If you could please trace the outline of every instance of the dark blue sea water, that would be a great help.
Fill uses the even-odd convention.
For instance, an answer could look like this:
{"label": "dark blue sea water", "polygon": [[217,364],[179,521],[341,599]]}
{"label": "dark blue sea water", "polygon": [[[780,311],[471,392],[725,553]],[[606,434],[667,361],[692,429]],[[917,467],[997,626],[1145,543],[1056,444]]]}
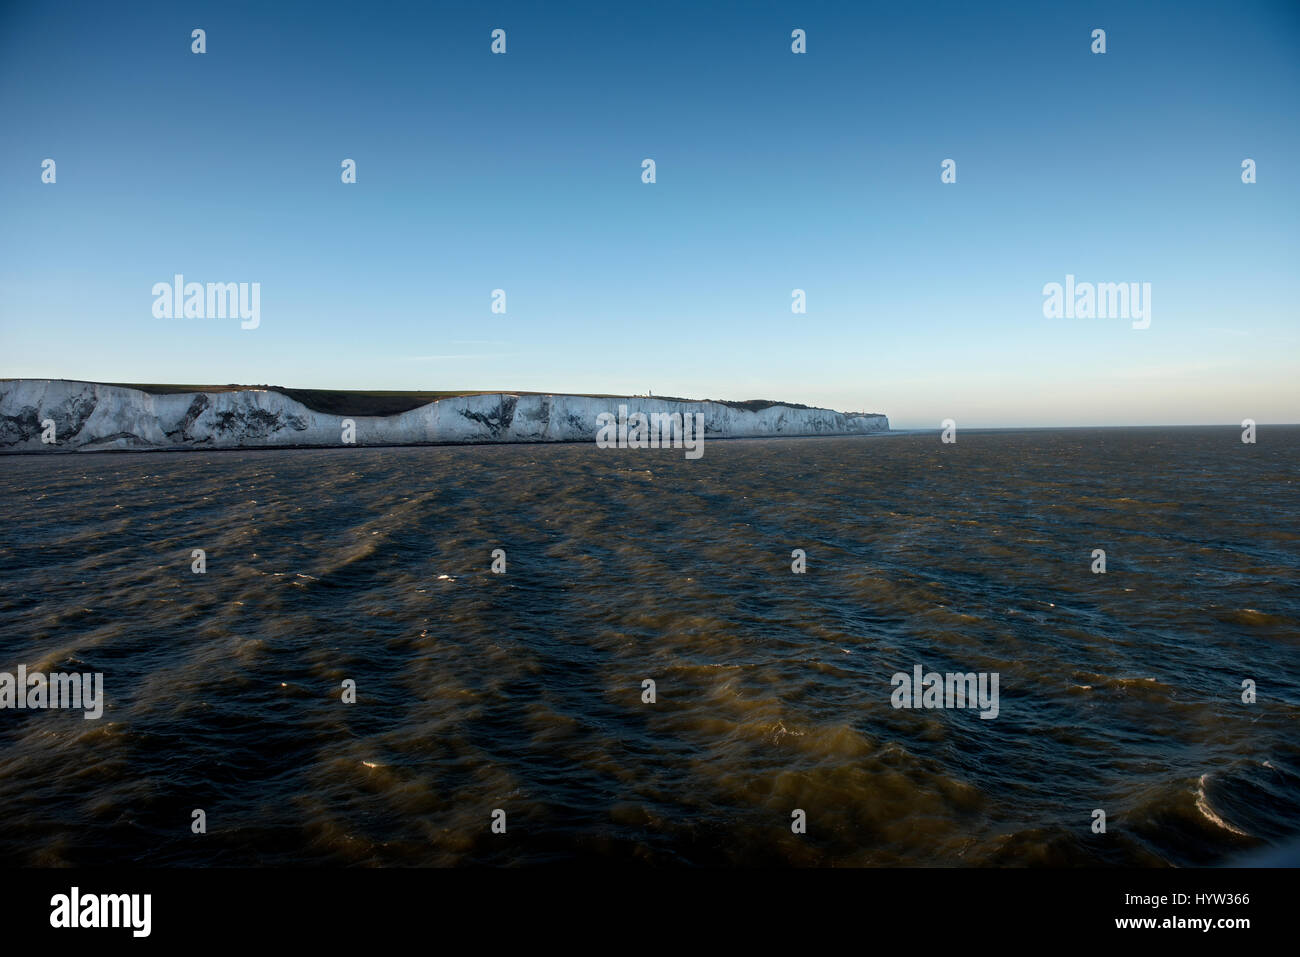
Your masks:
{"label": "dark blue sea water", "polygon": [[[1300,489],[1300,427],[1262,427],[1253,446],[1231,428],[964,432],[954,446],[929,435],[712,442],[698,462],[671,450],[602,450],[583,445],[12,456],[0,460],[0,670],[102,672],[107,703],[99,721],[69,711],[0,709],[0,861],[9,864],[433,865],[567,861],[828,865],[1210,864],[1281,842],[1300,830]],[[891,677],[923,669],[1000,676],[997,718],[967,708],[895,709]],[[791,573],[792,550],[806,551],[807,572]],[[206,574],[191,571],[193,549],[206,551]],[[194,809],[206,812],[207,834],[191,832]],[[1106,573],[1093,573],[1094,548],[1106,551]],[[505,574],[490,571],[496,548],[505,550]],[[342,702],[344,680],[356,681],[356,703]],[[791,831],[794,811],[806,814],[806,834]],[[1093,832],[1094,810],[1106,812],[1106,833]],[[496,809],[505,812],[506,833],[491,831]]]}

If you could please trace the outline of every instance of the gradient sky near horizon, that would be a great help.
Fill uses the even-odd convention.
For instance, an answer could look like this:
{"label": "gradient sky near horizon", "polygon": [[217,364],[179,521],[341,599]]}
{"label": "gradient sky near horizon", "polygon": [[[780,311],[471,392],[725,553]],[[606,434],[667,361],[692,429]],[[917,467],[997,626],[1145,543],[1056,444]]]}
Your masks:
{"label": "gradient sky near horizon", "polygon": [[[1300,422],[1300,3],[929,3],[0,3],[0,376],[181,383],[267,383],[302,388],[522,390],[777,399],[889,414],[895,428],[935,428],[947,417],[966,427]],[[179,272],[192,282],[261,282],[261,327],[246,332],[235,319],[155,319],[151,287]],[[1151,283],[1151,328],[1138,331],[1123,319],[1044,319],[1042,286],[1070,275],[1081,281]],[[494,27],[507,30],[507,55],[488,52]],[[806,289],[808,313],[791,314],[791,289]],[[790,53],[793,28],[807,30],[808,53]],[[206,29],[207,53],[190,53],[192,28]],[[357,184],[340,183],[342,159],[356,159]],[[492,289],[507,291],[507,314],[490,313]],[[1106,29],[1107,53],[1091,54],[1091,30]],[[1241,183],[1242,159],[1257,161],[1258,183]],[[957,161],[957,183],[939,182],[943,159]],[[644,157],[656,159],[657,183],[640,182]],[[57,183],[41,183],[41,161],[56,159]]]}

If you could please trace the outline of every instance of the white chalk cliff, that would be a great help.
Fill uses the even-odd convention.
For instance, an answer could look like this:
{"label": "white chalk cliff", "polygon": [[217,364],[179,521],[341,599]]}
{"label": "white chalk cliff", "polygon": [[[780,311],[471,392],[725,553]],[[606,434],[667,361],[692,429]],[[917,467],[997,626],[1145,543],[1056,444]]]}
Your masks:
{"label": "white chalk cliff", "polygon": [[[504,442],[595,441],[599,413],[617,413],[621,404],[630,412],[703,413],[706,438],[859,434],[889,431],[887,417],[874,414],[846,414],[823,409],[774,405],[754,411],[710,401],[685,401],[647,397],[598,397],[499,393],[443,398],[399,414],[383,416],[349,416],[318,413],[280,392],[260,390],[159,395],[119,386],[64,380],[20,379],[0,381],[0,451],[33,452],[341,446],[345,418],[354,420],[356,446]],[[55,443],[41,442],[47,420],[54,422]]]}

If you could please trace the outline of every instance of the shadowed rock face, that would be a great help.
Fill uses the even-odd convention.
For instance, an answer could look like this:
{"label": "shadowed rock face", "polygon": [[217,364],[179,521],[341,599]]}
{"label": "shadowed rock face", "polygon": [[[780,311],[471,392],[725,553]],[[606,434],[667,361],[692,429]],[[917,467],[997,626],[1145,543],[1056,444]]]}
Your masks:
{"label": "shadowed rock face", "polygon": [[186,442],[194,440],[189,431],[210,403],[210,398],[205,394],[196,394],[189,408],[176,429],[166,433],[169,439],[176,441],[178,436],[180,441]]}
{"label": "shadowed rock face", "polygon": [[480,412],[470,408],[462,408],[461,414],[470,420],[481,423],[489,432],[493,439],[500,439],[506,434],[512,424],[519,399],[518,396],[502,394],[499,398],[499,402],[496,408],[487,413]]}
{"label": "shadowed rock face", "polygon": [[35,406],[27,405],[15,409],[11,414],[0,414],[0,447],[10,447],[23,444],[40,433],[40,417]]}
{"label": "shadowed rock face", "polygon": [[[349,417],[315,411],[278,391],[264,390],[153,394],[126,387],[72,381],[27,379],[0,382],[0,451],[83,451],[137,449],[236,448],[342,445],[345,420],[355,423],[355,445],[399,445],[443,443],[593,441],[598,430],[597,416],[627,406],[629,412],[702,414],[708,438],[853,434],[888,431],[885,415],[849,415],[829,410],[768,403],[725,403],[656,398],[523,394],[483,394],[444,398],[395,415]],[[56,443],[43,445],[41,437],[45,421],[54,422]]]}

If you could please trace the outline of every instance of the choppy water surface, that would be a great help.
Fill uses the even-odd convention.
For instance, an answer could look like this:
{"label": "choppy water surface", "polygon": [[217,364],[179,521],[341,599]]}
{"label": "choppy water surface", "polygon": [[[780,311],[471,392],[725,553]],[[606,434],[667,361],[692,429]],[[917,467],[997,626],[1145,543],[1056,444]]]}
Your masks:
{"label": "choppy water surface", "polygon": [[[587,445],[32,456],[0,458],[0,670],[102,671],[109,704],[98,722],[67,712],[0,711],[0,862],[31,864],[456,864],[585,860],[720,864],[1212,864],[1281,840],[1300,827],[1298,428],[1263,428],[1254,447],[1232,429],[1091,430],[966,433],[951,447],[931,435],[714,442],[692,463],[678,451],[600,450]],[[890,677],[913,668],[1000,673],[1000,714],[892,708]],[[209,834],[190,834],[191,809],[206,810]],[[490,573],[491,549],[507,550],[507,574]],[[792,548],[807,550],[807,574],[790,573]],[[1092,549],[1106,549],[1108,573],[1091,574]],[[790,833],[794,808],[808,812],[807,835]],[[190,572],[193,548],[207,550],[207,574]],[[494,808],[507,811],[507,834],[490,833]],[[1107,811],[1107,834],[1091,833],[1093,808]],[[340,702],[343,679],[357,681],[358,703]],[[1258,703],[1241,703],[1244,678],[1258,682]],[[641,703],[643,679],[657,681],[657,703]]]}

